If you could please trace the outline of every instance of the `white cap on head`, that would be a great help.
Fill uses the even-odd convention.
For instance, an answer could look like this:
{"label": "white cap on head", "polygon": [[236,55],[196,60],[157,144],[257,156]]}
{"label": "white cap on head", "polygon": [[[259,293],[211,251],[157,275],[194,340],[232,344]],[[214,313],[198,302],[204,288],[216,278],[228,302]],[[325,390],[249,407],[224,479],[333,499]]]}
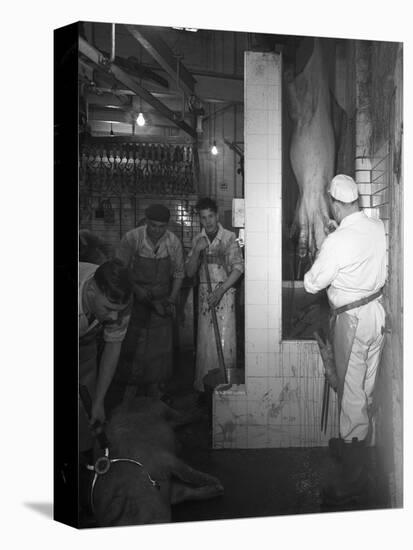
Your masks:
{"label": "white cap on head", "polygon": [[340,174],[335,176],[332,180],[328,191],[333,198],[344,203],[350,203],[358,199],[358,190],[357,185],[354,180],[349,176]]}

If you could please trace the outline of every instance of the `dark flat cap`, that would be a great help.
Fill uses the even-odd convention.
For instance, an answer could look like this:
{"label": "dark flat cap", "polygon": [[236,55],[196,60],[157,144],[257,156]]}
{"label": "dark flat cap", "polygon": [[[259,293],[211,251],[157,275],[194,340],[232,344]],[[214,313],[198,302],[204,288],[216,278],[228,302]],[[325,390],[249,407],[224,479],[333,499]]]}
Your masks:
{"label": "dark flat cap", "polygon": [[170,220],[170,212],[168,208],[161,204],[153,204],[146,208],[145,213],[146,218],[150,220],[166,223]]}

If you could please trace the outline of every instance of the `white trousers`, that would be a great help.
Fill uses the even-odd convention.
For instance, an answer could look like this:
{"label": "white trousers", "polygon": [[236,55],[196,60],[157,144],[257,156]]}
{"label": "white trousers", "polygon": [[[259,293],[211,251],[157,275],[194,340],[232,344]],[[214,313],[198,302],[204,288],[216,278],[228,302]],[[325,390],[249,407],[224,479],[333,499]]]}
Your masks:
{"label": "white trousers", "polygon": [[344,381],[340,412],[340,436],[349,443],[354,437],[361,441],[368,437],[370,422],[368,414],[368,408],[372,401],[372,397],[384,339],[384,335],[382,329],[385,325],[385,312],[380,300],[376,300],[359,308],[352,310],[342,315],[350,315],[356,324],[354,338],[349,356],[347,369]]}

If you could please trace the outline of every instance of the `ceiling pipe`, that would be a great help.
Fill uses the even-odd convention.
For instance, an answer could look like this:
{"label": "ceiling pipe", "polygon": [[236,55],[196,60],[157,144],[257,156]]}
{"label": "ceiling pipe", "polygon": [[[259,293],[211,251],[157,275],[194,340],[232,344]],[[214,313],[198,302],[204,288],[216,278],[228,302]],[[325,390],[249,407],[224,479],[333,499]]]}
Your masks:
{"label": "ceiling pipe", "polygon": [[142,26],[126,25],[127,29],[130,33],[145,49],[151,57],[153,57],[163,70],[167,72],[172,79],[177,79],[177,69],[176,62],[178,56],[179,69],[179,86],[187,95],[191,95],[195,94],[195,87],[196,81],[189,70],[179,60],[179,56],[174,55],[170,48],[161,37],[159,33],[153,28]]}
{"label": "ceiling pipe", "polygon": [[111,50],[110,63],[113,63],[115,59],[116,35],[116,25],[117,24],[113,23],[111,25]]}
{"label": "ceiling pipe", "polygon": [[176,82],[177,88],[180,92],[181,93],[182,105],[182,112],[181,117],[183,121],[185,118],[185,93],[184,89],[180,85],[180,60],[183,56],[176,55],[177,62],[176,75]]}
{"label": "ceiling pipe", "polygon": [[86,57],[96,65],[102,69],[110,73],[114,78],[117,81],[134,92],[139,96],[147,103],[153,107],[166,118],[171,121],[194,139],[198,139],[195,129],[188,125],[185,121],[177,120],[174,112],[172,111],[156,98],[123,70],[114,63],[109,63],[107,59],[100,51],[92,46],[85,40],[79,36],[78,42],[79,52]]}

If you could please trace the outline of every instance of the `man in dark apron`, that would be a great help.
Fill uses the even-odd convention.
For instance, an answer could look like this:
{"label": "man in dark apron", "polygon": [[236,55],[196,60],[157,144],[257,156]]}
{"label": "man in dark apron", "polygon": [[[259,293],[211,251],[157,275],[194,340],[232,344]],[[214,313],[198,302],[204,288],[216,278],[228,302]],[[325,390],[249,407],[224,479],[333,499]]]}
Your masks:
{"label": "man in dark apron", "polygon": [[146,223],[126,233],[123,237],[116,255],[128,266],[133,283],[134,295],[133,309],[128,331],[122,347],[120,367],[116,377],[117,386],[123,389],[123,401],[134,398],[138,387],[147,395],[157,398],[163,397],[165,385],[172,373],[173,341],[173,319],[176,305],[184,276],[183,247],[177,236],[167,229],[170,216],[169,209],[160,204],[154,204],[145,209]]}
{"label": "man in dark apron", "polygon": [[[109,260],[100,266],[83,262],[79,262],[79,301],[78,305],[79,315],[78,319],[79,327],[79,384],[86,386],[92,399],[92,412],[90,423],[80,402],[79,411],[79,449],[81,453],[91,450],[93,441],[89,425],[97,421],[104,422],[105,418],[104,400],[118,363],[122,341],[125,336],[130,315],[130,306],[132,289],[126,267],[118,260]],[[97,360],[98,352],[98,338],[102,331],[104,344],[99,364]]]}
{"label": "man in dark apron", "polygon": [[384,226],[381,220],[370,218],[359,209],[357,184],[349,176],[337,175],[331,182],[329,190],[333,215],[339,227],[324,240],[318,256],[309,272],[305,274],[304,285],[307,292],[316,293],[326,287],[334,324],[333,332],[333,347],[338,379],[338,392],[340,438],[330,441],[335,449],[339,449],[342,462],[342,476],[326,487],[324,494],[327,500],[338,503],[347,501],[363,493],[367,483],[366,466],[366,446],[370,443],[372,423],[369,417],[369,412],[384,339],[385,312],[382,303],[382,290],[386,277],[386,242]]}

